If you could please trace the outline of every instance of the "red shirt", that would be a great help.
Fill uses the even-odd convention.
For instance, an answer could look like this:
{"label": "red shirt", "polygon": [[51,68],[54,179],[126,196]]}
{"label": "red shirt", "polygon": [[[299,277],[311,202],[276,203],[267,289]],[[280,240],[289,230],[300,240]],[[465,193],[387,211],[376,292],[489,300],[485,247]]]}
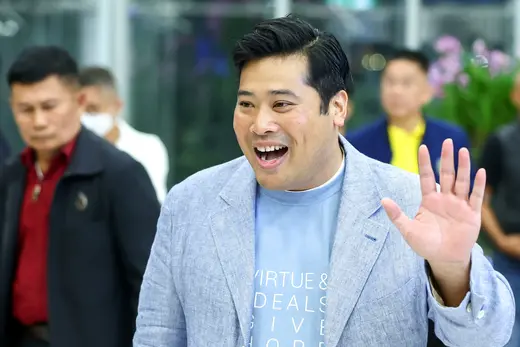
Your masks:
{"label": "red shirt", "polygon": [[13,313],[15,318],[24,325],[29,325],[48,322],[47,270],[47,259],[50,211],[56,186],[68,166],[76,141],[75,139],[62,148],[59,155],[54,158],[49,168],[41,181],[36,172],[33,150],[27,148],[22,152],[22,162],[27,168],[26,183],[19,221],[18,263],[13,286]]}

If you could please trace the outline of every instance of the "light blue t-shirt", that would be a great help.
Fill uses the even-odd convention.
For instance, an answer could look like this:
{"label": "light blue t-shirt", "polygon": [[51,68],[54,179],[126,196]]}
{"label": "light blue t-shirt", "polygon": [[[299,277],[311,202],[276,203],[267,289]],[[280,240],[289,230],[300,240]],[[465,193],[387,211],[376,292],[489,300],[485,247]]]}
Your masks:
{"label": "light blue t-shirt", "polygon": [[270,191],[259,187],[257,192],[256,213],[256,253],[255,292],[253,306],[252,332],[250,346],[255,347],[325,347],[323,334],[329,261],[337,225],[337,218],[344,172],[344,162],[335,176],[322,186],[303,192]]}

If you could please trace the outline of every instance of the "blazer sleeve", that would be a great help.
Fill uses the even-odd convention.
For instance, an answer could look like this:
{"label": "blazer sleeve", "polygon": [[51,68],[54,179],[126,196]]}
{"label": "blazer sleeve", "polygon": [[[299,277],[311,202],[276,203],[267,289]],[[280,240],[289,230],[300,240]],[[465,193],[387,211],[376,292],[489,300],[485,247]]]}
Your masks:
{"label": "blazer sleeve", "polygon": [[471,257],[470,290],[458,307],[445,307],[435,299],[430,282],[427,283],[428,301],[428,316],[434,323],[436,336],[447,346],[499,347],[504,346],[511,336],[515,315],[515,304],[511,288],[505,278],[499,273],[495,271],[485,256],[480,246],[475,245]]}
{"label": "blazer sleeve", "polygon": [[183,308],[177,290],[173,272],[176,267],[174,263],[175,250],[173,246],[173,235],[180,232],[179,227],[174,225],[173,218],[172,203],[174,194],[170,193],[163,205],[157,226],[156,238],[153,244],[150,259],[145,273],[140,296],[136,328],[133,342],[135,347],[172,347],[187,347],[186,323]]}
{"label": "blazer sleeve", "polygon": [[155,236],[157,220],[160,212],[160,206],[153,186],[147,173],[142,165],[128,156],[128,161],[109,181],[111,192],[110,196],[111,226],[115,233],[118,254],[121,259],[122,271],[125,277],[130,295],[132,312],[137,316],[137,307],[140,288],[153,241]]}

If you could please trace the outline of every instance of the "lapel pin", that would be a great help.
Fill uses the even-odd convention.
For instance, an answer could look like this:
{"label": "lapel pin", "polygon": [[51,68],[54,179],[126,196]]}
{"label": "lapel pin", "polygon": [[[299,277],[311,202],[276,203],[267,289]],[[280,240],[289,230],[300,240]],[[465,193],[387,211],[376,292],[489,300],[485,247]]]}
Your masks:
{"label": "lapel pin", "polygon": [[88,204],[88,199],[86,195],[82,192],[79,192],[76,199],[75,204],[76,208],[80,211],[84,211],[87,208]]}

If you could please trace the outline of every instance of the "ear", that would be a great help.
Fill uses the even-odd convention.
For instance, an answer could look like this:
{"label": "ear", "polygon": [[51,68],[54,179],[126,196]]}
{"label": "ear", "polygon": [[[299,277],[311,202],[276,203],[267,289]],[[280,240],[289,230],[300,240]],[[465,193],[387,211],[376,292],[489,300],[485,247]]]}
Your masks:
{"label": "ear", "polygon": [[124,105],[121,99],[120,98],[116,98],[118,99],[115,102],[115,110],[114,115],[118,115],[121,111]]}
{"label": "ear", "polygon": [[86,101],[86,96],[84,92],[82,91],[81,91],[77,93],[77,101],[79,106],[83,108],[85,107]]}
{"label": "ear", "polygon": [[339,128],[343,127],[347,118],[348,114],[348,102],[349,100],[348,95],[345,90],[341,90],[335,95],[331,99],[329,103],[329,116],[333,117],[333,122],[335,126]]}

